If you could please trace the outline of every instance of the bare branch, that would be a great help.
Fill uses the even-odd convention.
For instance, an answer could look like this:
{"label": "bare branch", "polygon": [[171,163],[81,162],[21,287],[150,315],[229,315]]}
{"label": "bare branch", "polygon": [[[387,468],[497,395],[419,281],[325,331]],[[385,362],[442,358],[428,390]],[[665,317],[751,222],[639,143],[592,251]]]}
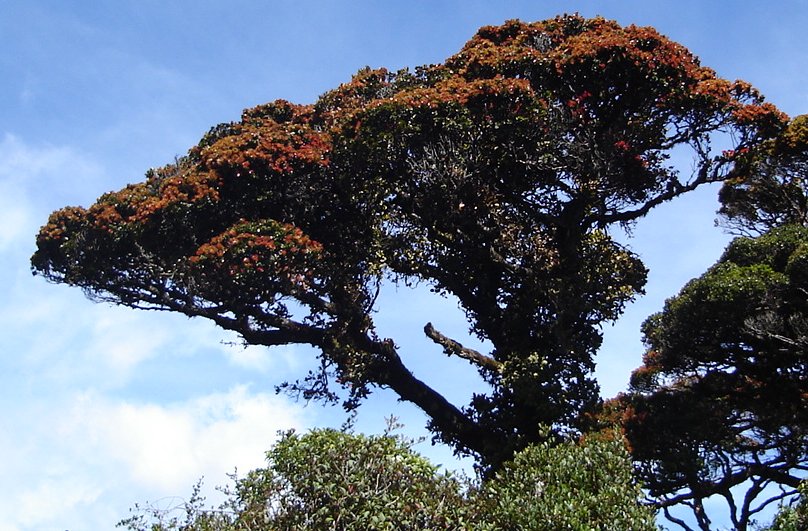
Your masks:
{"label": "bare branch", "polygon": [[443,347],[445,353],[450,356],[457,355],[482,368],[498,372],[501,370],[501,364],[493,358],[482,354],[475,350],[465,347],[458,342],[438,332],[431,323],[427,323],[424,328],[425,334],[433,341]]}
{"label": "bare branch", "polygon": [[696,531],[686,524],[683,520],[673,516],[670,512],[669,507],[665,506],[667,507],[663,507],[663,512],[667,520],[679,526],[686,531]]}

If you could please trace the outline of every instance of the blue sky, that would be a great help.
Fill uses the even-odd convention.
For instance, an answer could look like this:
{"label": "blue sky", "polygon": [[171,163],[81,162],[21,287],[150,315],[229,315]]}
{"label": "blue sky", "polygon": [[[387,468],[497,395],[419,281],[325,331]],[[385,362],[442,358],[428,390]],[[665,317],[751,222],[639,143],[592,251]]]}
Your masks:
{"label": "blue sky", "polygon": [[[112,2],[24,0],[0,0],[0,324],[0,531],[111,529],[133,503],[149,500],[169,505],[203,475],[209,484],[223,483],[225,472],[259,466],[278,430],[340,424],[346,419],[340,410],[292,402],[273,393],[273,384],[303,373],[312,354],[300,346],[271,351],[227,345],[235,340],[207,323],[172,315],[135,311],[87,302],[79,290],[51,285],[30,275],[28,263],[37,230],[51,211],[69,204],[87,205],[102,193],[141,179],[146,169],[167,163],[193,145],[213,124],[238,119],[241,109],[279,98],[307,104],[366,65],[394,68],[439,62],[458,50],[479,27],[513,18],[536,21],[574,10],[586,16],[601,14],[625,24],[651,25],[687,46],[723,77],[747,79],[791,116],[808,112],[808,55],[805,51],[808,1],[555,2],[551,1],[242,1],[119,0]],[[620,392],[640,358],[639,322],[717,258],[729,237],[714,227],[715,189],[708,189],[663,206],[638,225],[631,244],[652,270],[647,292],[614,327],[608,327],[597,370],[606,396]],[[420,334],[427,319],[449,335],[462,335],[466,324],[451,300],[435,300],[429,293],[387,290],[381,299],[380,330],[396,339],[417,374],[462,404],[474,385],[474,371],[446,358]],[[359,429],[380,432],[384,417],[395,412],[413,435],[423,434],[424,416],[387,393],[375,393],[359,413]],[[452,467],[449,451],[423,444],[419,450]]]}

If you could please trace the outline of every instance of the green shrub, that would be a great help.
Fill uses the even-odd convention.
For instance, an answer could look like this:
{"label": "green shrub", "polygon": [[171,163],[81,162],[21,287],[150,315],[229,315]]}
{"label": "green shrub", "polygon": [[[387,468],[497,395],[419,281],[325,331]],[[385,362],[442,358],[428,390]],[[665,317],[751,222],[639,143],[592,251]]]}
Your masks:
{"label": "green shrub", "polygon": [[569,443],[556,446],[545,444],[532,446],[522,451],[482,488],[482,516],[498,529],[542,531],[627,530],[635,531],[656,530],[654,511],[639,504],[641,491],[633,479],[629,457],[621,438],[615,437],[593,439],[578,445]]}
{"label": "green shrub", "polygon": [[132,531],[197,531],[386,530],[549,530],[556,531],[621,530],[642,531],[655,529],[653,511],[639,505],[640,491],[632,479],[629,457],[620,439],[593,439],[581,445],[566,443],[554,447],[547,444],[528,448],[520,453],[490,480],[474,485],[450,475],[439,473],[437,467],[413,451],[408,441],[391,435],[365,436],[324,429],[302,434],[287,432],[267,454],[268,467],[256,469],[224,491],[228,499],[217,508],[205,508],[198,484],[189,500],[172,512],[136,507],[134,516],[118,524]]}
{"label": "green shrub", "polygon": [[226,490],[227,500],[218,509],[205,509],[198,487],[189,501],[180,508],[181,517],[163,511],[135,508],[136,515],[118,524],[132,531],[162,531],[353,530],[444,530],[467,529],[475,527],[465,519],[468,512],[463,494],[466,489],[459,479],[438,472],[429,461],[413,452],[405,440],[390,436],[365,436],[324,429],[302,435],[287,432],[267,455],[268,466],[251,471],[245,478],[236,480],[234,487]]}

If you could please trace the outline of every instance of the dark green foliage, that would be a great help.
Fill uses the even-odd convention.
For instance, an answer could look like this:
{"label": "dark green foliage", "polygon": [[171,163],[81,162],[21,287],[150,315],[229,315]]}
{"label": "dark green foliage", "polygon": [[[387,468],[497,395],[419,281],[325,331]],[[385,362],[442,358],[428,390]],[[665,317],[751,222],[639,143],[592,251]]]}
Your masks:
{"label": "dark green foliage", "polygon": [[[647,348],[643,366],[632,375],[632,392],[617,399],[623,407],[623,422],[644,483],[661,508],[681,503],[690,504],[704,529],[710,529],[709,517],[703,512],[703,499],[715,494],[727,498],[735,528],[745,530],[760,507],[792,495],[808,465],[808,286],[805,263],[808,246],[808,227],[786,226],[772,230],[757,238],[740,238],[733,241],[717,264],[684,287],[679,295],[667,301],[662,312],[649,318],[643,326]],[[749,488],[737,504],[730,489],[743,484]],[[785,488],[780,494],[771,498],[761,490],[772,484]]]}

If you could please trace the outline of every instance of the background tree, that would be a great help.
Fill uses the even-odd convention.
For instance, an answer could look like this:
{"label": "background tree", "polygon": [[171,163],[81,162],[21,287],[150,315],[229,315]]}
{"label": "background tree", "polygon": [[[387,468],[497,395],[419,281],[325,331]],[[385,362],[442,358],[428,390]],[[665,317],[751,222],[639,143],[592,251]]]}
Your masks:
{"label": "background tree", "polygon": [[808,229],[805,216],[808,149],[808,123],[805,116],[795,118],[781,134],[748,152],[727,154],[736,161],[737,172],[725,183],[720,195],[722,220],[732,231],[759,235],[735,239],[718,262],[703,275],[687,284],[677,296],[667,301],[662,312],[652,316],[642,325],[647,349],[642,366],[632,376],[630,393],[617,398],[607,409],[619,410],[641,475],[656,503],[676,522],[667,508],[681,504],[691,507],[701,530],[711,528],[702,500],[714,495],[725,497],[735,529],[746,530],[757,514],[771,503],[793,496],[807,469],[808,444],[808,318],[806,314],[808,290]]}
{"label": "background tree", "polygon": [[[445,63],[392,74],[384,70],[363,70],[349,83],[323,95],[313,106],[279,101],[245,111],[240,122],[218,125],[176,163],[148,173],[146,181],[105,195],[89,208],[67,208],[54,213],[38,237],[33,269],[50,280],[82,287],[90,297],[133,307],[174,311],[210,319],[257,345],[310,344],[321,351],[321,370],[287,387],[308,397],[336,399],[334,383],[347,389],[346,407],[353,408],[375,387],[388,388],[424,410],[437,437],[493,468],[530,443],[577,429],[581,413],[592,410],[600,397],[591,373],[604,322],[615,319],[644,285],[646,269],[636,256],[609,236],[610,227],[632,223],[657,205],[708,182],[728,178],[732,158],[710,150],[715,135],[730,133],[737,151],[749,150],[781,128],[786,118],[746,83],[721,80],[684,48],[649,28],[622,27],[612,21],[566,16],[530,24],[513,21],[499,27],[486,27]],[[465,408],[451,403],[405,367],[393,339],[377,336],[372,317],[381,282],[423,283],[458,298],[474,333],[493,346],[488,354],[469,349],[427,325],[424,332],[445,351],[475,365],[491,392],[474,395]],[[666,163],[672,150],[692,152],[694,173],[682,175]]]}
{"label": "background tree", "polygon": [[[808,228],[790,226],[778,229],[756,239],[742,238],[735,240],[715,266],[685,286],[680,294],[666,302],[664,310],[645,321],[643,330],[648,348],[641,367],[632,376],[630,394],[618,398],[624,413],[623,422],[641,478],[658,506],[665,510],[677,504],[692,508],[700,529],[710,530],[710,518],[704,509],[703,500],[715,494],[726,498],[735,530],[745,531],[763,507],[793,494],[808,466],[808,401],[808,353],[808,316],[806,262],[808,255]],[[764,490],[771,485],[785,490]],[[747,485],[740,495],[737,486]]]}

